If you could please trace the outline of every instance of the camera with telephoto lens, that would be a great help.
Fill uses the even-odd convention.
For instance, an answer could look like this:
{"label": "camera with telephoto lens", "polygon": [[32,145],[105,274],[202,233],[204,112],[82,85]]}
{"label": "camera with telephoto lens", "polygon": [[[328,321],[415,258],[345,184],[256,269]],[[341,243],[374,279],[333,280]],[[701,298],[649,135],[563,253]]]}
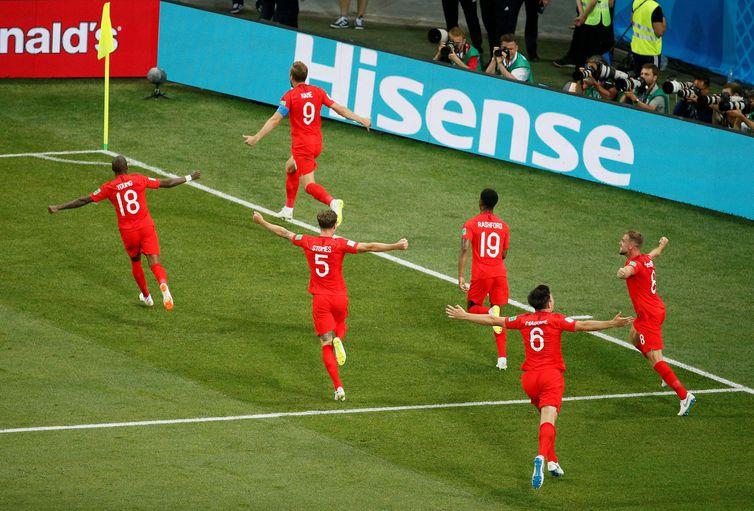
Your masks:
{"label": "camera with telephoto lens", "polygon": [[505,56],[506,60],[510,58],[510,51],[507,47],[503,47],[494,50],[493,53],[494,56],[499,58]]}
{"label": "camera with telephoto lens", "polygon": [[699,103],[707,106],[712,105],[718,105],[718,109],[722,112],[726,112],[732,110],[739,110],[746,114],[752,111],[752,105],[739,95],[733,96],[725,92],[722,93],[707,96],[703,96],[699,99]]}
{"label": "camera with telephoto lens", "polygon": [[698,88],[694,87],[692,88],[682,89],[677,92],[677,96],[685,100],[692,98],[698,98],[701,96],[701,92]]}
{"label": "camera with telephoto lens", "polygon": [[452,40],[448,39],[445,43],[445,46],[441,48],[440,52],[441,54],[441,59],[444,61],[449,61],[449,56],[451,52],[455,53],[456,49]]}
{"label": "camera with telephoto lens", "polygon": [[693,82],[681,82],[674,80],[669,80],[664,82],[662,86],[662,90],[667,94],[679,94],[683,91],[691,90],[694,89],[698,90],[698,89]]}
{"label": "camera with telephoto lens", "polygon": [[572,75],[574,80],[577,81],[583,80],[587,78],[592,78],[601,81],[609,80],[614,81],[620,79],[627,79],[629,74],[602,63],[596,63],[596,69],[589,66],[576,70]]}
{"label": "camera with telephoto lens", "polygon": [[643,78],[639,78],[627,77],[625,78],[617,78],[615,82],[616,84],[616,88],[621,92],[625,92],[630,90],[636,92],[634,93],[642,94],[646,91],[647,85]]}

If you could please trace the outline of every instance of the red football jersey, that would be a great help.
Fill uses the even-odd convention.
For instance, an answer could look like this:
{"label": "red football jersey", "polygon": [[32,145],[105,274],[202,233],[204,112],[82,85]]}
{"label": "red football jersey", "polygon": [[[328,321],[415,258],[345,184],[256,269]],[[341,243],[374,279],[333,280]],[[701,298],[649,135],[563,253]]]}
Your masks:
{"label": "red football jersey", "polygon": [[635,310],[638,316],[652,316],[664,314],[665,306],[663,301],[657,293],[657,282],[654,262],[648,254],[639,254],[638,256],[627,259],[625,265],[630,266],[634,268],[634,272],[626,281],[629,294]]}
{"label": "red football jersey", "polygon": [[155,225],[148,209],[145,190],[149,188],[155,189],[160,187],[160,180],[139,174],[122,174],[102,186],[90,194],[90,198],[95,202],[99,202],[105,199],[109,199],[115,207],[119,229],[128,230],[150,225]]}
{"label": "red football jersey", "polygon": [[329,108],[334,102],[322,88],[303,83],[296,86],[284,94],[280,101],[278,112],[284,116],[289,115],[292,147],[303,145],[316,145],[322,142],[320,109],[323,104]]}
{"label": "red football jersey", "polygon": [[509,229],[506,223],[491,212],[483,212],[467,221],[464,225],[461,237],[470,240],[473,255],[471,267],[471,280],[503,276],[507,276],[507,270],[501,253],[509,248]]}
{"label": "red football jersey", "polygon": [[523,339],[525,350],[525,360],[520,369],[525,371],[551,368],[566,371],[561,348],[561,335],[562,331],[574,332],[575,328],[575,321],[558,313],[544,312],[540,311],[506,318],[505,322],[506,328],[520,330]]}
{"label": "red football jersey", "polygon": [[299,234],[292,238],[292,243],[304,249],[310,269],[310,280],[308,290],[311,294],[338,295],[347,295],[346,285],[342,273],[343,258],[346,253],[357,253],[358,243],[343,238],[303,235]]}

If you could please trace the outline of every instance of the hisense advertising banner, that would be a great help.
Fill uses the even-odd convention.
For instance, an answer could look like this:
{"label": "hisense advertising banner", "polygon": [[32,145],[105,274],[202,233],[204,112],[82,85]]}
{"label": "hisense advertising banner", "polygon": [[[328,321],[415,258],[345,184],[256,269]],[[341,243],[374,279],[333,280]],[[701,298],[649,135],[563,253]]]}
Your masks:
{"label": "hisense advertising banner", "polygon": [[[104,73],[104,66],[97,58],[97,47],[100,36],[100,23],[104,1],[90,0],[1,0],[0,5],[0,77],[101,77]],[[145,76],[150,67],[156,65],[159,6],[159,0],[111,0],[111,16],[115,50],[111,55],[111,77],[128,77]]]}
{"label": "hisense advertising banner", "polygon": [[[289,65],[299,59],[309,65],[309,81],[326,89],[335,100],[361,115],[371,117],[375,129],[409,138],[616,187],[652,195],[754,219],[754,138],[698,124],[535,86],[518,83],[318,37],[279,27],[161,2],[158,61],[172,81],[275,105],[289,88]],[[340,116],[326,108],[324,115],[334,119]]]}

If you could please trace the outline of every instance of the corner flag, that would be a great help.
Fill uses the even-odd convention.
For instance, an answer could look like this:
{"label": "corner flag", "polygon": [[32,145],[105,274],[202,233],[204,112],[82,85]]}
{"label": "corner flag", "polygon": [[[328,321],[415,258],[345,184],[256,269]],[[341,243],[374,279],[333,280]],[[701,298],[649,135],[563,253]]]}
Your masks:
{"label": "corner flag", "polygon": [[98,59],[105,57],[105,69],[104,78],[105,82],[103,132],[103,147],[106,151],[108,148],[109,104],[109,59],[110,55],[114,50],[114,41],[112,33],[112,26],[110,18],[110,3],[106,2],[103,6],[100,28],[100,38],[98,46]]}

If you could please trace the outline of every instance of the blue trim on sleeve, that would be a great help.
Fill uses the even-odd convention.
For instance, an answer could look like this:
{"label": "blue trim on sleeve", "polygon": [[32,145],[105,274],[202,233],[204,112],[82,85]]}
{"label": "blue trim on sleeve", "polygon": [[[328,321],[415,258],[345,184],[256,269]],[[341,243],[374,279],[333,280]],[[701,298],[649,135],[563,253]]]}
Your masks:
{"label": "blue trim on sleeve", "polygon": [[284,117],[288,115],[289,111],[290,110],[286,107],[280,104],[277,110],[277,113],[279,113]]}

